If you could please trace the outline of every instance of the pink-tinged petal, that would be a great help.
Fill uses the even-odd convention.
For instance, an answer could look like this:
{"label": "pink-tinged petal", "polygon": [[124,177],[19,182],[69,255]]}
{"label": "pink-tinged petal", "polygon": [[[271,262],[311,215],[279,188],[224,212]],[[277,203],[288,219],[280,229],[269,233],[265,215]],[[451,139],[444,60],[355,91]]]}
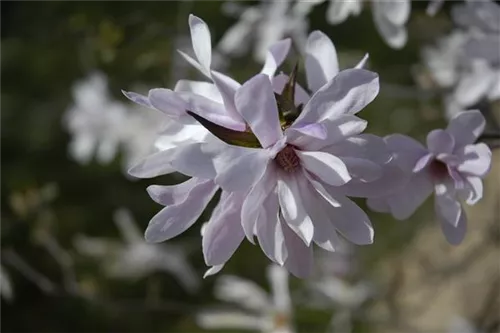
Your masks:
{"label": "pink-tinged petal", "polygon": [[330,38],[320,31],[316,30],[311,33],[308,38],[305,49],[306,56],[305,59],[306,75],[308,86],[310,91],[314,92],[318,90],[335,76],[339,71],[339,67],[336,50],[334,45]]}
{"label": "pink-tinged petal", "polygon": [[360,61],[354,68],[358,68],[361,69],[365,67],[366,63],[367,62],[369,58],[369,54],[368,53],[364,55],[364,56]]}
{"label": "pink-tinged petal", "polygon": [[[269,163],[265,172],[262,177],[250,191],[244,200],[241,212],[241,220],[243,229],[248,240],[254,244],[253,238],[255,223],[257,223],[257,219],[261,213],[265,214],[263,206],[267,197],[275,190],[277,182],[276,181],[276,171],[273,164]],[[278,207],[278,204],[276,204],[276,211]]]}
{"label": "pink-tinged petal", "polygon": [[367,125],[367,122],[353,115],[341,115],[340,117],[333,119],[327,119],[315,125],[323,127],[326,132],[326,138],[316,137],[309,135],[303,135],[306,133],[296,133],[296,128],[301,128],[301,124],[293,125],[285,131],[288,139],[288,142],[296,146],[305,150],[320,150],[327,146],[333,145],[344,140],[349,137],[363,132]]}
{"label": "pink-tinged petal", "polygon": [[[326,147],[322,150],[330,153],[333,155],[341,157],[354,157],[367,159],[375,163],[383,165],[394,159],[392,151],[390,151],[384,139],[378,136],[371,134],[360,134],[351,136],[331,146]],[[361,124],[359,124],[360,128]]]}
{"label": "pink-tinged petal", "polygon": [[190,92],[205,97],[221,104],[224,102],[221,95],[215,84],[208,82],[199,81],[183,80],[179,80],[176,84],[174,90],[176,92]]}
{"label": "pink-tinged petal", "polygon": [[147,191],[150,196],[152,200],[164,206],[166,206],[178,204],[186,200],[187,197],[194,187],[206,181],[206,180],[194,177],[193,177],[188,180],[179,184],[173,185],[161,186],[163,185],[152,185],[147,188]]}
{"label": "pink-tinged petal", "polygon": [[138,178],[151,178],[171,173],[176,171],[171,165],[172,157],[175,147],[174,149],[166,150],[155,153],[147,157],[142,161],[128,170],[128,173],[132,176]]}
{"label": "pink-tinged petal", "polygon": [[[281,73],[276,76],[272,79],[273,89],[275,93],[281,94],[285,85],[288,81],[289,80],[289,76]],[[309,101],[310,97],[308,93],[297,83],[296,85],[295,92],[295,105],[299,105],[302,104],[304,105]]]}
{"label": "pink-tinged petal", "polygon": [[167,151],[173,151],[170,156],[172,168],[179,172],[192,177],[198,177],[206,179],[212,179],[216,176],[216,171],[214,167],[212,157],[204,150],[205,144],[203,143],[190,143]]}
{"label": "pink-tinged petal", "polygon": [[239,89],[241,85],[237,82],[231,78],[223,74],[216,71],[211,71],[213,81],[221,95],[223,100],[224,105],[229,116],[241,123],[245,123],[243,119],[236,109],[235,102],[235,92]]}
{"label": "pink-tinged petal", "polygon": [[413,173],[417,173],[421,171],[427,167],[434,159],[435,158],[433,154],[431,153],[429,153],[419,158],[412,171]]}
{"label": "pink-tinged petal", "polygon": [[439,211],[436,211],[438,217],[440,221],[440,225],[443,233],[448,242],[452,245],[459,245],[463,240],[465,236],[467,229],[467,217],[464,211],[461,213],[456,227],[449,223],[445,218],[440,215]]}
{"label": "pink-tinged petal", "polygon": [[134,92],[129,92],[122,90],[123,95],[135,103],[145,107],[152,108],[153,108],[147,96],[142,95]]}
{"label": "pink-tinged petal", "polygon": [[230,192],[241,191],[247,191],[257,183],[264,173],[270,160],[270,158],[265,150],[257,149],[250,153],[244,154],[237,157],[222,170],[220,171],[214,181],[221,186],[225,190]]}
{"label": "pink-tinged petal", "polygon": [[362,1],[331,1],[328,8],[326,15],[326,19],[329,24],[335,25],[343,22],[351,15],[359,15],[361,11],[362,7]]}
{"label": "pink-tinged petal", "polygon": [[399,134],[393,134],[386,137],[385,140],[390,151],[392,151],[398,163],[405,171],[409,171],[413,170],[415,166],[419,159],[428,154],[427,149],[417,141],[407,136]]}
{"label": "pink-tinged petal", "polygon": [[462,148],[458,153],[459,157],[461,161],[458,165],[457,168],[458,171],[471,175],[480,177],[484,177],[489,171],[491,167],[491,162],[492,154],[490,149],[487,145],[483,143],[472,145],[468,145]]}
{"label": "pink-tinged petal", "polygon": [[[387,2],[375,2],[373,8],[373,15],[376,29],[390,47],[397,49],[402,48],[406,43],[408,38],[406,28],[404,27],[404,23],[399,23],[403,17],[394,20],[394,18],[387,15],[391,10],[393,8],[398,7],[404,8],[404,3],[399,3],[403,6],[398,6],[398,2],[394,1]],[[396,14],[405,14],[402,10],[401,13]]]}
{"label": "pink-tinged petal", "polygon": [[150,103],[153,107],[169,116],[176,118],[180,116],[185,115],[185,112],[188,107],[187,103],[175,92],[168,89],[158,88],[156,89],[151,89],[148,95],[148,99]]}
{"label": "pink-tinged petal", "polygon": [[240,244],[244,237],[244,233],[239,220],[241,215],[242,195],[236,193],[232,193],[224,200],[219,203],[222,207],[222,211],[218,214],[213,214],[207,225],[203,236],[202,243],[204,258],[207,265],[211,266],[224,264],[233,254]]}
{"label": "pink-tinged petal", "polygon": [[216,274],[220,272],[224,266],[225,265],[218,265],[211,267],[204,273],[203,277],[204,279],[208,277]]}
{"label": "pink-tinged petal", "polygon": [[367,159],[351,157],[339,157],[345,165],[351,177],[355,179],[359,180],[363,182],[370,182],[374,181],[378,179],[383,175],[383,171],[381,166]]}
{"label": "pink-tinged petal", "polygon": [[339,186],[343,185],[351,180],[351,177],[347,168],[340,158],[325,152],[305,151],[300,151],[296,150],[296,153],[300,160],[303,167],[310,172],[326,183],[335,186]]}
{"label": "pink-tinged petal", "polygon": [[312,239],[314,230],[313,224],[303,205],[301,194],[301,189],[297,181],[296,176],[287,174],[282,172],[278,174],[278,187],[277,185],[279,202],[281,209],[281,213],[288,226],[302,239],[305,244],[309,245]]}
{"label": "pink-tinged petal", "polygon": [[285,246],[283,234],[279,220],[279,202],[277,192],[273,192],[268,195],[263,203],[263,206],[258,217],[255,230],[258,241],[265,255],[271,260],[281,265],[283,265],[285,259],[283,248]]}
{"label": "pink-tinged petal", "polygon": [[345,195],[350,197],[371,198],[376,198],[391,195],[398,192],[406,187],[411,178],[411,174],[404,172],[398,165],[394,159],[386,163],[381,165],[382,169],[382,175],[376,180],[368,182],[364,182],[354,178],[348,183],[338,189]]}
{"label": "pink-tinged petal", "polygon": [[388,198],[388,202],[391,208],[391,212],[394,217],[399,220],[404,220],[410,217],[415,212],[417,208],[423,204],[433,191],[433,183],[426,173],[414,175],[404,189],[392,195]]}
{"label": "pink-tinged petal", "polygon": [[481,178],[478,177],[468,176],[465,182],[465,188],[459,191],[459,195],[460,195],[462,200],[465,200],[468,205],[473,205],[477,203],[483,196],[483,184]]}
{"label": "pink-tinged petal", "polygon": [[295,276],[299,278],[306,278],[311,275],[313,268],[313,250],[312,246],[306,246],[293,230],[291,230],[288,224],[282,221],[281,226],[288,255],[284,266]]}
{"label": "pink-tinged petal", "polygon": [[269,77],[263,74],[258,74],[243,84],[243,86],[236,92],[235,99],[236,106],[239,112],[246,121],[259,140],[263,148],[267,148],[277,142],[283,136],[278,117],[278,112],[275,98],[273,94],[273,89]]}
{"label": "pink-tinged petal", "polygon": [[372,197],[374,198],[368,198],[366,202],[368,207],[373,211],[375,212],[384,213],[390,213],[390,207],[388,203],[386,198],[382,197],[378,198]]}
{"label": "pink-tinged petal", "polygon": [[454,198],[453,193],[446,192],[439,195],[436,193],[434,202],[436,211],[441,218],[449,223],[455,227],[457,226],[459,220],[462,213],[462,209],[460,203]]}
{"label": "pink-tinged petal", "polygon": [[193,93],[183,92],[185,93],[175,93],[185,102],[185,111],[190,111],[205,119],[210,121],[218,125],[237,131],[243,131],[247,128],[241,117],[235,118],[231,113],[227,112],[225,106],[210,99]]}
{"label": "pink-tinged petal", "polygon": [[446,131],[441,129],[437,129],[430,132],[427,136],[427,146],[430,152],[434,153],[435,155],[440,154],[451,154],[453,151],[455,143],[454,138]]}
{"label": "pink-tinged petal", "polygon": [[308,123],[317,123],[325,119],[334,119],[343,114],[354,114],[358,112],[368,105],[377,95],[379,91],[379,79],[377,74],[363,69],[348,69],[342,71],[315,93],[305,106],[301,114],[295,122],[295,124]]}
{"label": "pink-tinged petal", "polygon": [[452,119],[450,121],[446,130],[448,132],[454,137],[456,149],[464,146],[470,144],[474,143],[484,130],[486,122],[484,117],[479,110],[472,110],[470,111],[464,111],[459,113]]}
{"label": "pink-tinged petal", "polygon": [[269,48],[266,57],[265,63],[260,73],[267,75],[272,78],[274,75],[277,69],[283,62],[285,60],[290,48],[291,44],[291,38],[286,38],[275,43]]}
{"label": "pink-tinged petal", "polygon": [[341,207],[335,207],[327,206],[327,213],[335,227],[343,236],[351,242],[358,245],[365,245],[373,243],[374,231],[369,218],[363,210],[353,202],[346,197],[338,195],[335,197],[341,203]]}
{"label": "pink-tinged petal", "polygon": [[209,29],[206,23],[200,18],[190,14],[189,17],[189,22],[192,44],[194,52],[200,64],[205,71],[209,71],[211,64],[212,49],[211,44],[211,37]]}
{"label": "pink-tinged petal", "polygon": [[145,232],[145,238],[147,242],[161,242],[172,238],[180,234],[186,230],[196,222],[219,187],[210,179],[200,183],[192,189],[184,201],[178,204],[166,207],[152,218]]}

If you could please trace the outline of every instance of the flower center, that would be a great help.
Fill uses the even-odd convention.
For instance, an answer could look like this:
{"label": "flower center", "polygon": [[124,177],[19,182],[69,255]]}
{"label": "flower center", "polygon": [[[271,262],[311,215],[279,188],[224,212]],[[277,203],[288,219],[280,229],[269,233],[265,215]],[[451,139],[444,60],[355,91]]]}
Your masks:
{"label": "flower center", "polygon": [[441,180],[447,177],[449,173],[448,168],[446,164],[436,159],[434,159],[431,163],[429,167],[430,172],[433,178],[436,179]]}
{"label": "flower center", "polygon": [[298,157],[295,152],[293,147],[289,145],[287,145],[276,155],[275,159],[279,166],[283,169],[288,172],[293,172],[299,167],[300,163],[300,161]]}

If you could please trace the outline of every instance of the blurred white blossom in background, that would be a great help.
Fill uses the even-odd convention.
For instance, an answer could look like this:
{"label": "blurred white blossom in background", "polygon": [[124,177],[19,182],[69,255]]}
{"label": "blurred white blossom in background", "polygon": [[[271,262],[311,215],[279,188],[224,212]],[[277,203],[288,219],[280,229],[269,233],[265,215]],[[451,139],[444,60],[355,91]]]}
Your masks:
{"label": "blurred white blossom in background", "polygon": [[237,305],[241,308],[235,311],[234,306],[230,309],[223,308],[210,310],[203,310],[197,314],[196,319],[199,326],[206,329],[220,330],[223,329],[236,329],[267,333],[294,333],[292,321],[293,316],[288,281],[288,273],[286,269],[277,265],[271,264],[267,269],[267,276],[271,289],[271,294],[269,294],[263,289],[252,281],[246,280],[236,276],[222,276],[217,279],[215,289],[215,296],[220,300]]}
{"label": "blurred white blossom in background", "polygon": [[197,273],[188,262],[186,252],[182,247],[170,244],[166,245],[161,245],[146,243],[143,235],[137,227],[128,209],[120,209],[115,212],[114,221],[123,237],[123,242],[118,242],[111,239],[97,238],[80,235],[75,238],[74,246],[81,254],[95,258],[101,262],[101,266],[106,275],[113,278],[138,279],[159,271],[165,272],[175,277],[182,286],[190,293],[198,290],[200,283]]}
{"label": "blurred white blossom in background", "polygon": [[81,164],[88,164],[95,157],[100,164],[108,164],[115,158],[121,148],[124,153],[124,170],[128,168],[139,160],[152,152],[153,143],[162,128],[162,118],[159,112],[142,108],[134,104],[125,104],[114,100],[109,91],[106,75],[99,72],[94,72],[84,79],[76,83],[72,88],[73,96],[73,103],[67,110],[63,119],[63,124],[72,137],[69,146],[69,153],[71,157]]}
{"label": "blurred white blossom in background", "polygon": [[452,19],[456,26],[450,34],[439,39],[435,45],[424,48],[422,52],[423,60],[434,83],[445,92],[444,101],[447,116],[450,120],[456,113],[470,108],[484,99],[492,101],[500,99],[500,6],[492,1],[468,1],[455,5],[452,9]]}
{"label": "blurred white blossom in background", "polygon": [[[225,32],[215,49],[224,56],[238,57],[252,51],[255,59],[260,62],[264,62],[269,48],[273,44],[286,37],[291,37],[300,51],[305,45],[307,37],[309,25],[307,15],[309,12],[300,9],[303,7],[288,0],[273,1],[263,0],[258,5],[252,6],[243,6],[237,1],[226,2],[223,6],[223,11],[226,15],[234,17],[239,20]],[[253,50],[249,49],[253,46]]]}
{"label": "blurred white blossom in background", "polygon": [[5,300],[9,301],[13,299],[14,295],[11,281],[7,271],[3,265],[0,265],[0,297],[4,299]]}
{"label": "blurred white blossom in background", "polygon": [[[370,2],[375,27],[381,36],[388,45],[395,49],[399,49],[405,46],[408,38],[407,34],[406,25],[410,15],[411,9],[411,0],[385,0],[383,1],[375,0],[370,1]],[[327,22],[334,25],[342,23],[350,16],[358,16],[361,12],[364,0],[353,0],[349,1],[341,0],[329,0],[329,5],[326,14],[326,18]],[[312,2],[317,5],[326,1],[320,1],[316,0]],[[308,0],[298,0],[308,3]]]}

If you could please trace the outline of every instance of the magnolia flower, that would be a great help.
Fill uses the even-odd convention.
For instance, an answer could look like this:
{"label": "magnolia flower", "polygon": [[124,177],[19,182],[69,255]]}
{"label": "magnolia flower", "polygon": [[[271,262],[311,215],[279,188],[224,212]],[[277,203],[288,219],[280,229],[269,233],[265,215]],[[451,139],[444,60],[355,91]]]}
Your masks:
{"label": "magnolia flower", "polygon": [[63,119],[64,125],[73,136],[69,146],[70,155],[79,163],[86,164],[96,155],[98,162],[102,164],[110,163],[117,154],[121,147],[125,152],[125,168],[129,167],[153,151],[153,143],[161,129],[162,123],[158,112],[144,111],[137,107],[132,108],[115,100],[109,95],[106,77],[101,73],[93,73],[83,81],[77,82],[73,88],[74,104],[67,111]]}
{"label": "magnolia flower", "polygon": [[402,135],[396,134],[386,137],[387,145],[393,150],[400,165],[411,177],[404,190],[386,197],[368,200],[369,206],[376,211],[389,212],[397,219],[407,219],[423,203],[428,196],[434,193],[434,201],[435,211],[444,234],[449,243],[457,245],[463,240],[466,230],[467,219],[460,202],[465,201],[468,205],[473,205],[482,198],[483,192],[482,180],[489,171],[491,162],[491,152],[487,145],[483,143],[473,144],[483,131],[485,124],[485,119],[479,111],[468,111],[460,113],[452,119],[445,130],[440,129],[431,131],[427,137],[427,148],[410,138]]}
{"label": "magnolia flower", "polygon": [[[231,2],[225,3],[224,7],[231,10],[225,10],[231,14],[238,16],[238,22],[227,30],[220,40],[216,48],[220,52],[224,55],[235,56],[240,56],[248,52],[248,48],[252,45],[251,39],[255,44],[253,54],[255,59],[260,62],[265,62],[269,48],[274,44],[285,37],[290,36],[298,45],[301,50],[304,46],[308,28],[307,13],[296,10],[296,6],[292,7],[291,1],[287,0],[281,1],[262,1],[257,6],[245,7]],[[247,42],[242,43],[243,40]]]}
{"label": "magnolia flower", "polygon": [[243,310],[205,310],[196,315],[196,320],[198,325],[205,329],[212,329],[216,330],[229,329],[248,330],[267,333],[291,333],[294,331],[292,326],[292,311],[288,283],[288,272],[283,268],[276,265],[270,265],[267,270],[267,276],[271,286],[271,295],[267,295],[266,291],[251,281],[245,280],[235,276],[222,276],[216,281],[215,290],[215,297],[226,302],[234,303],[240,306]]}
{"label": "magnolia flower", "polygon": [[5,300],[9,301],[13,299],[13,290],[11,281],[9,276],[8,273],[4,267],[4,266],[0,265],[0,296]]}
{"label": "magnolia flower", "polygon": [[181,55],[213,83],[191,82],[182,89],[178,86],[173,91],[166,89],[152,89],[148,97],[126,92],[128,97],[139,103],[162,111],[171,119],[184,125],[193,126],[189,134],[200,130],[204,135],[177,141],[173,147],[163,140],[167,148],[152,156],[131,170],[132,176],[147,177],[177,171],[194,178],[180,185],[150,187],[149,192],[155,201],[167,206],[151,220],[146,233],[146,240],[157,242],[175,237],[193,225],[220,186],[223,191],[203,234],[203,250],[206,264],[217,270],[230,258],[245,236],[252,242],[255,233],[266,255],[279,264],[284,264],[297,276],[307,276],[312,264],[312,241],[333,252],[338,230],[356,244],[372,243],[373,231],[367,215],[344,195],[362,196],[369,185],[383,176],[383,166],[390,158],[382,138],[361,134],[367,123],[353,115],[374,99],[378,92],[378,76],[374,73],[357,68],[339,72],[333,43],[322,33],[314,32],[309,36],[306,48],[306,73],[309,89],[314,93],[312,97],[296,83],[296,71],[289,77],[283,74],[273,76],[288,52],[290,40],[282,40],[271,47],[261,73],[241,85],[229,77],[211,69],[211,45],[209,28],[201,19],[191,15],[189,19],[194,54],[194,58],[180,51]]}
{"label": "magnolia flower", "polygon": [[74,244],[78,251],[85,255],[93,257],[102,261],[102,267],[106,275],[113,278],[138,279],[158,271],[162,271],[172,274],[187,291],[191,292],[196,291],[199,287],[199,281],[196,273],[188,262],[185,252],[181,247],[170,245],[155,245],[146,243],[142,234],[137,228],[129,211],[122,208],[115,213],[114,220],[124,240],[123,243],[81,235],[76,238]]}
{"label": "magnolia flower", "polygon": [[[371,0],[373,17],[376,28],[386,43],[391,47],[395,49],[400,49],[406,44],[407,38],[407,33],[405,25],[409,18],[411,7],[411,0],[389,0],[383,1]],[[351,14],[356,16],[361,13],[362,5],[362,0],[344,1],[346,0],[330,0],[330,4],[326,14],[327,21],[331,24],[339,24],[345,21]]]}

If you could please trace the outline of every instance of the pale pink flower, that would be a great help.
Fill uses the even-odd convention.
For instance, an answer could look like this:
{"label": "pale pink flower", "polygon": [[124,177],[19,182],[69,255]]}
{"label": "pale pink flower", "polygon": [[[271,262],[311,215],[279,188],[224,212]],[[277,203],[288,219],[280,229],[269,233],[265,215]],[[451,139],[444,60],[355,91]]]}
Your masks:
{"label": "pale pink flower", "polygon": [[487,145],[483,143],[473,144],[483,131],[485,124],[485,119],[479,111],[466,111],[456,115],[445,130],[440,129],[431,131],[427,137],[427,148],[416,141],[404,135],[394,134],[386,137],[387,146],[392,149],[401,168],[410,175],[409,182],[399,191],[386,197],[367,200],[369,205],[375,211],[390,212],[396,219],[405,219],[411,216],[414,212],[430,195],[434,193],[434,201],[435,211],[446,239],[452,244],[459,244],[465,236],[467,220],[465,212],[462,208],[461,201],[465,201],[468,205],[473,205],[482,198],[483,194],[482,178],[488,173],[491,163],[491,152]]}

